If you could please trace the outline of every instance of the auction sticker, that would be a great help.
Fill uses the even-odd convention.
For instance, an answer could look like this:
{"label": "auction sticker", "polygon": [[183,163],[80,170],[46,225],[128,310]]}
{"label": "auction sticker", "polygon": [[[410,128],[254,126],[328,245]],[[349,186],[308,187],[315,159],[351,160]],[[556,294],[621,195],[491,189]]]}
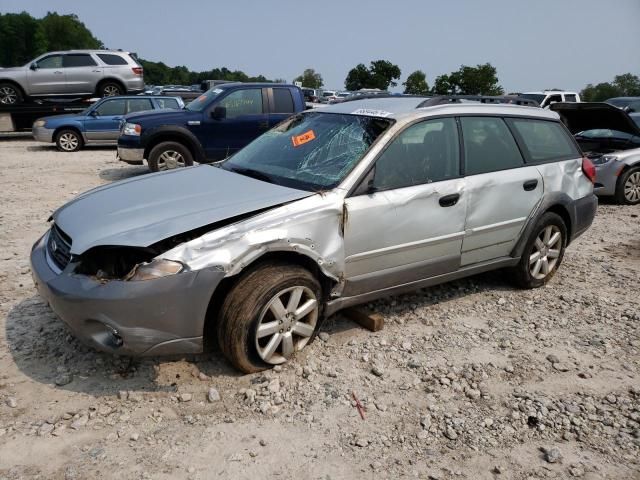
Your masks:
{"label": "auction sticker", "polygon": [[361,108],[351,112],[351,114],[358,115],[363,115],[381,117],[387,117],[391,115],[392,115],[392,113],[387,111],[372,109]]}
{"label": "auction sticker", "polygon": [[294,147],[298,147],[315,139],[316,138],[315,134],[313,130],[310,130],[306,132],[296,136],[291,137],[292,141]]}

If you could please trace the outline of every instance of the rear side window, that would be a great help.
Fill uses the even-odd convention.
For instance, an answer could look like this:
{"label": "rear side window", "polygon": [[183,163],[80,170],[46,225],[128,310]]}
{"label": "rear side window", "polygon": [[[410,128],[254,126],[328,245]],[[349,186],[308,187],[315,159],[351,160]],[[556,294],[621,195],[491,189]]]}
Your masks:
{"label": "rear side window", "polygon": [[150,99],[131,99],[127,101],[128,105],[127,113],[138,112],[140,111],[151,110],[153,107]]}
{"label": "rear side window", "polygon": [[115,99],[106,101],[97,108],[96,112],[98,116],[105,116],[124,115],[126,107],[126,101],[123,99]]}
{"label": "rear side window", "polygon": [[159,108],[164,108],[179,109],[180,107],[178,101],[174,98],[165,98],[161,99],[156,99],[157,105],[158,103]]}
{"label": "rear side window", "polygon": [[460,117],[464,141],[465,163],[465,175],[472,175],[504,170],[519,167],[524,164],[523,158],[513,137],[504,121],[500,118],[494,117]]}
{"label": "rear side window", "polygon": [[535,162],[541,162],[573,158],[579,157],[580,155],[573,142],[569,136],[559,123],[550,121],[527,119],[514,119],[507,120],[520,138],[524,148],[528,161]]}
{"label": "rear side window", "polygon": [[292,96],[290,90],[285,88],[273,88],[274,110],[272,113],[294,113],[294,105]]}
{"label": "rear side window", "polygon": [[68,54],[64,56],[64,65],[66,68],[77,67],[81,67],[94,66],[97,64],[94,60],[90,55],[86,54]]}
{"label": "rear side window", "polygon": [[105,64],[110,65],[127,65],[128,63],[126,59],[118,55],[112,54],[99,54],[97,55]]}
{"label": "rear side window", "polygon": [[575,102],[577,101],[576,96],[575,94],[566,94],[564,95],[565,99],[565,102]]}
{"label": "rear side window", "polygon": [[398,135],[376,161],[375,168],[374,186],[379,190],[387,190],[429,183],[459,177],[459,143],[456,123],[453,118],[441,118],[422,122],[412,125]]}
{"label": "rear side window", "polygon": [[262,91],[259,87],[252,89],[244,89],[234,91],[221,101],[219,106],[226,108],[226,118],[231,118],[248,115],[255,115],[263,113]]}

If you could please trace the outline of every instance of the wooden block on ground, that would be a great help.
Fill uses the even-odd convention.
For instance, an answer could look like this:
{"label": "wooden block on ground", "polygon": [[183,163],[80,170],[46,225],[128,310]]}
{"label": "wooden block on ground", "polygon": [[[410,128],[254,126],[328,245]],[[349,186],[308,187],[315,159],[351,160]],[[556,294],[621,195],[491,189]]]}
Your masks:
{"label": "wooden block on ground", "polygon": [[382,330],[384,326],[384,317],[378,313],[371,313],[359,308],[349,308],[342,311],[343,314],[348,318],[357,323],[361,326],[373,332],[376,332]]}

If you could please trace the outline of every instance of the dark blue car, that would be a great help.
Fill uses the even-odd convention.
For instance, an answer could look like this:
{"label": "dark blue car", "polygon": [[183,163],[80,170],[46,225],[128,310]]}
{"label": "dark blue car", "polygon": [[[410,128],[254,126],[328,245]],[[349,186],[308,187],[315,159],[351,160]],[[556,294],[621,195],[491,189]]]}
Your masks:
{"label": "dark blue car", "polygon": [[292,85],[268,83],[230,83],[216,86],[191,102],[181,111],[150,112],[128,115],[125,119],[126,123],[118,140],[118,154],[121,161],[141,165],[146,158],[152,172],[191,165],[195,162],[204,163],[223,159],[241,149],[257,137],[286,118],[305,109],[304,97],[300,88]]}
{"label": "dark blue car", "polygon": [[35,121],[32,130],[35,140],[49,143],[54,142],[60,151],[70,152],[80,150],[85,144],[96,143],[115,143],[119,135],[120,125],[125,114],[144,111],[164,109],[182,109],[184,104],[181,98],[165,96],[121,96],[103,98],[82,112],[78,113],[45,117]]}

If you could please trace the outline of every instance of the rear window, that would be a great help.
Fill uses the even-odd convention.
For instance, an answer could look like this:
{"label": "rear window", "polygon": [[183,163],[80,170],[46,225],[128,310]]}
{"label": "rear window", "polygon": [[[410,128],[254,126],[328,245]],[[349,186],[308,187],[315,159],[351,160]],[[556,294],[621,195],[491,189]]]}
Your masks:
{"label": "rear window", "polygon": [[509,119],[508,121],[516,133],[520,138],[526,151],[528,161],[535,162],[541,162],[573,158],[579,157],[580,155],[571,139],[562,126],[558,122],[540,120],[526,119]]}
{"label": "rear window", "polygon": [[77,67],[94,66],[97,64],[94,60],[90,55],[86,54],[68,54],[64,56],[64,67],[70,68],[71,67]]}
{"label": "rear window", "polygon": [[274,107],[274,111],[271,113],[294,113],[294,105],[292,96],[290,90],[285,88],[274,88],[273,91]]}
{"label": "rear window", "polygon": [[150,99],[129,99],[128,102],[128,106],[127,113],[138,112],[140,111],[151,110],[153,107]]}
{"label": "rear window", "polygon": [[181,108],[178,102],[175,98],[165,98],[161,99],[156,99],[157,104],[158,102],[159,108],[164,108],[177,109]]}
{"label": "rear window", "polygon": [[105,64],[110,65],[128,65],[128,63],[126,59],[121,56],[113,54],[98,54],[98,56]]}

